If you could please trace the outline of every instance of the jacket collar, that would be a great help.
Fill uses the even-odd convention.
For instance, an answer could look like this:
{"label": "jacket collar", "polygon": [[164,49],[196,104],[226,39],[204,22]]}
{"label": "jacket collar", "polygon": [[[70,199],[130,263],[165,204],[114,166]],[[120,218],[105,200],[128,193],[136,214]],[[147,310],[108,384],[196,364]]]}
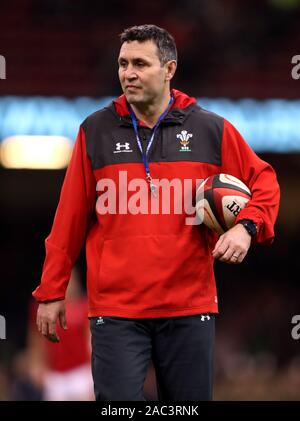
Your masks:
{"label": "jacket collar", "polygon": [[[193,109],[196,102],[196,100],[194,97],[190,97],[184,93],[179,91],[175,89],[172,89],[171,92],[174,98],[173,104],[170,110],[164,119],[162,123],[173,124],[182,124]],[[132,125],[130,113],[128,108],[126,99],[125,95],[121,95],[117,100],[113,101],[109,108],[119,117],[120,125]]]}

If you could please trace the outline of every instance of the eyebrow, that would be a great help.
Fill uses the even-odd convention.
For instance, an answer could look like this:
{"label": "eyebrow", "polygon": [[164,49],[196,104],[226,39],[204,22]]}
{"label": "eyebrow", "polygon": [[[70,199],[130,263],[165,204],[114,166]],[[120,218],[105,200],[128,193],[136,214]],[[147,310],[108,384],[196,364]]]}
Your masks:
{"label": "eyebrow", "polygon": [[[134,58],[130,61],[135,62],[141,61],[149,64],[151,63],[146,59],[141,57],[138,57]],[[128,63],[128,59],[124,57],[123,58],[122,56],[118,58],[118,63],[120,63],[122,61],[127,61]]]}

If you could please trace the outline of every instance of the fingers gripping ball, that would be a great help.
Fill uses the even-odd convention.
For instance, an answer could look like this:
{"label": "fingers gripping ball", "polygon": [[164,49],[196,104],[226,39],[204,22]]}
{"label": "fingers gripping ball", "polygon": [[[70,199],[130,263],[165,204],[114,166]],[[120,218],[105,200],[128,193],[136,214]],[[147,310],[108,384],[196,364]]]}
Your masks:
{"label": "fingers gripping ball", "polygon": [[251,193],[248,187],[239,179],[229,174],[218,174],[209,177],[202,182],[197,189],[196,198],[196,209],[198,216],[203,222],[208,227],[220,235],[224,233],[234,225],[235,220],[241,209],[244,208],[251,197]]}

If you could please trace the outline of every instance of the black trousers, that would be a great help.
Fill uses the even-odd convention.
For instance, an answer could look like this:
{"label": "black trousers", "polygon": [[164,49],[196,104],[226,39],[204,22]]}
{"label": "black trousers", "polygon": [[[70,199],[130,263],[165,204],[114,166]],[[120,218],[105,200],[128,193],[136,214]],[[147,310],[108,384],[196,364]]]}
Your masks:
{"label": "black trousers", "polygon": [[90,322],[92,335],[92,370],[96,401],[140,401],[145,400],[143,393],[144,382],[149,364],[152,359],[156,374],[159,401],[195,401],[212,399],[213,363],[214,333],[215,326],[214,314],[167,318],[139,319],[103,316],[91,318]]}

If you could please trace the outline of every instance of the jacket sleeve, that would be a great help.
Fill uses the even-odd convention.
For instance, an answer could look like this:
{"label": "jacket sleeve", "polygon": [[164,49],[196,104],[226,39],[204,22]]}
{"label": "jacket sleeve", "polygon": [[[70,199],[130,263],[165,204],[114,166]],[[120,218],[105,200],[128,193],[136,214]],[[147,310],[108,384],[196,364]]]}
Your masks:
{"label": "jacket sleeve", "polygon": [[34,290],[33,295],[37,301],[46,301],[60,299],[64,299],[67,286],[69,281],[72,268],[76,260],[83,245],[95,206],[96,194],[96,188],[95,181],[89,157],[87,156],[84,129],[80,127],[71,158],[65,177],[62,188],[59,201],[50,235],[45,239],[46,253],[41,282],[39,286]]}
{"label": "jacket sleeve", "polygon": [[261,243],[272,243],[274,238],[274,225],[278,214],[280,197],[280,191],[275,172],[271,165],[260,159],[248,145],[233,125],[224,119],[224,125],[222,143],[222,158],[221,169],[222,173],[230,174],[242,180],[249,188],[252,194],[251,198],[244,209],[242,209],[236,219],[236,223],[242,219],[251,219],[257,226],[257,231],[256,242]]}

